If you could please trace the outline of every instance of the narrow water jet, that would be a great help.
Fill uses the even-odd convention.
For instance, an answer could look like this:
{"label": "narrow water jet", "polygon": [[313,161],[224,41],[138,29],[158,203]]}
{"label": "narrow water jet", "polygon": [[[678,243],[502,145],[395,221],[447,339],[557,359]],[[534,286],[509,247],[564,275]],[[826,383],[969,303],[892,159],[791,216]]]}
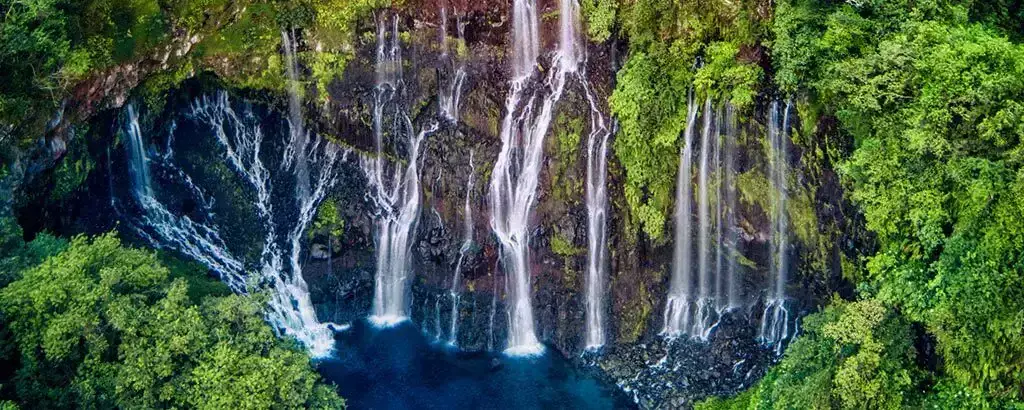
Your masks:
{"label": "narrow water jet", "polygon": [[[438,105],[442,117],[453,123],[458,121],[462,88],[467,76],[464,59],[457,50],[453,55],[450,51],[447,29],[448,24],[447,7],[441,7],[440,35],[441,57],[443,75],[438,79]],[[456,19],[457,44],[464,44],[464,29],[465,25],[460,15]]]}
{"label": "narrow water jet", "polygon": [[461,284],[462,268],[464,260],[467,254],[471,250],[473,243],[473,222],[472,209],[470,200],[474,183],[475,172],[474,153],[471,149],[469,160],[471,170],[467,180],[464,207],[463,243],[460,248],[459,255],[453,274],[452,282],[449,294],[452,302],[451,315],[451,319],[448,344],[456,347],[458,340],[458,311],[461,295]]}
{"label": "narrow water jet", "polygon": [[673,269],[670,290],[666,303],[663,328],[660,334],[671,338],[678,337],[689,331],[690,325],[693,280],[692,265],[692,176],[693,139],[695,134],[698,105],[694,103],[692,90],[688,98],[688,109],[687,122],[684,133],[684,145],[680,152],[679,168],[677,176],[673,264]]}
{"label": "narrow water jet", "polygon": [[443,335],[442,331],[441,318],[440,312],[441,296],[437,295],[435,298],[434,311],[434,340],[438,341],[442,340]]}
{"label": "narrow water jet", "polygon": [[305,151],[309,138],[305,128],[305,121],[302,114],[301,101],[301,90],[298,78],[298,62],[296,56],[297,43],[293,32],[282,30],[282,47],[285,55],[286,71],[288,79],[288,118],[290,134],[290,143],[285,152],[282,167],[287,168],[294,166],[300,197],[309,197],[308,187],[309,176],[308,165],[300,157]]}
{"label": "narrow water jet", "polygon": [[611,132],[605,124],[605,118],[597,107],[596,99],[591,91],[583,73],[581,80],[585,86],[585,92],[591,111],[590,131],[587,141],[586,205],[588,212],[588,254],[586,284],[586,329],[585,348],[589,350],[597,349],[605,344],[606,338],[604,327],[605,321],[605,284],[607,280],[608,247],[607,240],[607,214],[608,202],[606,182],[607,172],[607,149]]}
{"label": "narrow water jet", "polygon": [[[201,220],[171,212],[159,199],[147,179],[149,164],[134,107],[129,105],[126,126],[132,173],[138,173],[138,178],[132,177],[132,192],[142,212],[135,227],[141,237],[156,247],[169,247],[187,255],[218,273],[224,282],[235,292],[246,293],[253,286],[265,286],[271,290],[268,304],[267,319],[278,333],[295,337],[316,357],[329,356],[333,348],[333,339],[329,324],[319,323],[310,300],[299,257],[305,230],[315,213],[316,208],[336,179],[336,163],[344,161],[349,152],[331,144],[324,144],[319,140],[301,145],[301,151],[294,151],[300,146],[290,145],[284,150],[292,165],[284,169],[296,182],[295,192],[291,193],[298,216],[289,227],[278,226],[275,221],[271,197],[271,174],[260,156],[264,133],[251,114],[237,114],[225,93],[221,92],[214,97],[206,96],[193,102],[189,116],[199,122],[209,126],[224,152],[228,164],[255,192],[256,216],[264,223],[265,231],[263,246],[257,266],[253,269],[240,258],[232,255],[221,235],[210,207],[211,202],[183,169],[174,164],[170,146],[160,160],[160,165],[184,187],[206,212]],[[298,163],[305,164],[305,174],[300,174]],[[281,248],[281,242],[289,248],[288,256]],[[174,136],[167,136],[169,145]]]}
{"label": "narrow water jet", "polygon": [[152,196],[152,180],[150,174],[149,161],[147,152],[140,127],[137,113],[134,104],[130,103],[126,105],[126,111],[127,117],[125,127],[129,138],[126,142],[126,146],[129,151],[129,156],[130,162],[129,173],[132,185],[137,196]]}
{"label": "narrow water jet", "polygon": [[536,191],[543,162],[544,141],[551,122],[554,109],[564,91],[570,66],[575,71],[575,62],[566,62],[566,56],[574,55],[576,37],[572,36],[561,43],[553,65],[547,72],[543,88],[531,90],[529,84],[535,73],[539,48],[538,23],[535,0],[514,0],[513,41],[514,46],[513,63],[514,78],[506,102],[506,114],[501,127],[502,148],[495,163],[490,184],[491,227],[499,243],[508,289],[508,307],[509,329],[506,353],[512,356],[541,354],[545,350],[535,334],[530,285],[529,230],[530,215],[536,200]]}
{"label": "narrow water jet", "polygon": [[715,258],[715,273],[714,277],[715,287],[714,299],[716,311],[720,313],[727,307],[726,285],[726,278],[724,274],[725,242],[723,224],[725,220],[723,213],[725,211],[723,202],[725,185],[723,176],[724,168],[721,157],[722,145],[722,132],[724,125],[724,118],[720,109],[716,115],[717,126],[713,143],[713,153],[712,166],[716,169],[715,176],[716,185],[715,196],[714,234]]}
{"label": "narrow water jet", "polygon": [[535,0],[514,0],[512,20],[513,39],[512,62],[513,84],[533,75],[539,54],[540,46],[539,23],[537,13],[537,8]]}
{"label": "narrow water jet", "polygon": [[724,141],[724,164],[723,162],[725,195],[725,243],[727,255],[726,268],[728,300],[727,310],[739,308],[742,304],[741,286],[742,282],[737,265],[737,255],[741,254],[739,247],[736,216],[738,212],[735,171],[735,159],[736,141],[738,137],[735,132],[735,112],[732,104],[726,104]]}
{"label": "narrow water jet", "polygon": [[768,130],[770,154],[770,178],[775,188],[773,201],[772,268],[775,278],[774,283],[767,298],[757,339],[763,344],[774,348],[777,354],[781,354],[784,343],[789,337],[789,327],[790,315],[786,293],[786,286],[788,271],[789,231],[787,209],[788,191],[787,178],[790,102],[787,102],[783,110],[781,124],[779,120],[779,101],[773,101],[770,108]]}
{"label": "narrow water jet", "polygon": [[[494,273],[491,274],[492,280],[492,298],[490,306],[490,312],[488,322],[488,334],[487,351],[494,351],[494,326],[497,307],[498,292],[497,277]],[[494,272],[498,271],[496,268]]]}
{"label": "narrow water jet", "polygon": [[711,222],[708,186],[710,174],[709,164],[713,127],[712,105],[709,98],[705,103],[703,115],[703,124],[701,136],[700,158],[698,180],[698,270],[699,274],[697,306],[696,317],[691,335],[695,337],[705,338],[712,319],[711,313],[712,274],[710,263],[711,252],[710,247],[712,239],[710,235]]}
{"label": "narrow water jet", "polygon": [[[402,73],[402,60],[397,15],[391,21],[390,33],[382,17],[377,26],[376,85],[374,90],[373,131],[376,152],[374,156],[362,158],[361,165],[369,184],[367,196],[374,210],[376,257],[375,290],[370,321],[377,326],[388,327],[408,320],[411,278],[414,274],[412,264],[412,245],[422,206],[420,178],[420,147],[425,138],[437,130],[438,124],[433,122],[417,132],[404,105],[405,85]],[[406,165],[398,161],[392,163],[387,160],[385,135],[391,136],[396,156],[400,150],[399,145],[405,143]]]}

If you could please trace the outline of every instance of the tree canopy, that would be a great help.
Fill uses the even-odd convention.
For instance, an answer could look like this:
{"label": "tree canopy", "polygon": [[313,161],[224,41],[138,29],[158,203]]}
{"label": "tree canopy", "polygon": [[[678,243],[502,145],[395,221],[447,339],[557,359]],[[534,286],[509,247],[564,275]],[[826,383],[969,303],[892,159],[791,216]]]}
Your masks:
{"label": "tree canopy", "polygon": [[15,397],[22,406],[30,408],[284,408],[338,408],[344,405],[331,386],[321,383],[306,354],[293,342],[279,340],[262,318],[262,298],[231,295],[224,286],[209,279],[194,277],[194,272],[171,273],[153,252],[123,246],[115,236],[109,234],[93,238],[75,237],[64,250],[23,271],[19,278],[0,291],[0,311],[9,328],[20,366],[14,377]]}
{"label": "tree canopy", "polygon": [[[713,400],[705,408],[790,408],[789,402],[807,408],[888,408],[911,407],[968,408],[1019,406],[1024,396],[1024,178],[1021,149],[1024,79],[1024,46],[1018,43],[1020,15],[996,13],[983,2],[913,1],[826,2],[791,0],[779,2],[774,14],[772,50],[776,86],[805,99],[839,121],[842,133],[854,142],[854,151],[840,163],[840,172],[854,202],[862,209],[868,229],[877,235],[878,252],[867,256],[866,270],[859,274],[858,303],[839,302],[807,320],[807,332],[794,343],[784,358],[754,391],[727,402]],[[873,324],[849,316],[854,306],[872,306],[884,319]],[[856,339],[882,341],[879,347],[837,338],[828,329],[847,328]],[[935,340],[935,352],[917,346],[910,341]],[[846,370],[854,359],[867,353],[881,356],[858,359],[853,370]],[[928,359],[915,364],[913,356]]]}

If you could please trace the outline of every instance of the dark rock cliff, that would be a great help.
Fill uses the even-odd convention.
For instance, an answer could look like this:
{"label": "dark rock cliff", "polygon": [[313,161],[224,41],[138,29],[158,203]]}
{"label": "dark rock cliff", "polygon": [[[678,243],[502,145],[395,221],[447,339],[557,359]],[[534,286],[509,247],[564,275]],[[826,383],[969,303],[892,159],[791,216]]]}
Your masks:
{"label": "dark rock cliff", "polygon": [[[581,137],[587,135],[589,108],[580,88],[570,88],[559,104],[545,144],[545,158],[533,216],[531,247],[533,302],[538,337],[562,354],[599,367],[644,407],[679,407],[705,395],[735,392],[757,380],[775,355],[754,341],[763,307],[762,291],[770,281],[770,215],[761,194],[767,191],[765,124],[770,93],[765,92],[751,115],[740,120],[738,174],[747,175],[738,208],[746,306],[725,316],[707,342],[665,342],[660,335],[670,278],[673,245],[670,240],[651,241],[634,227],[622,191],[624,172],[610,148],[608,186],[611,216],[608,221],[610,262],[607,290],[608,345],[598,353],[583,354],[587,208],[583,202],[586,154]],[[464,259],[457,345],[470,350],[501,349],[505,339],[504,276],[498,262],[498,247],[490,232],[488,193],[491,169],[500,149],[499,129],[509,82],[507,3],[484,1],[452,5],[465,25],[465,49],[459,54],[467,72],[458,122],[447,121],[438,114],[438,81],[452,69],[441,57],[438,6],[425,0],[396,11],[379,11],[377,20],[398,12],[404,58],[405,106],[417,127],[435,120],[442,126],[427,138],[422,153],[423,206],[413,248],[413,320],[440,342],[450,339],[452,277],[462,244],[463,204],[470,174],[476,179],[468,194],[473,216],[474,243]],[[832,292],[850,292],[842,278],[843,263],[855,246],[866,242],[861,224],[845,199],[828,153],[849,148],[833,131],[828,118],[799,119],[819,122],[819,135],[794,136],[796,148],[787,159],[796,176],[793,194],[798,204],[797,242],[792,252],[799,262],[789,285],[801,312],[809,311]],[[366,179],[354,167],[345,173],[328,198],[337,202],[346,227],[340,236],[314,234],[304,253],[304,273],[320,319],[340,323],[366,317],[373,296],[374,251],[373,224],[365,197]],[[325,97],[310,89],[303,106],[313,132],[362,151],[373,151],[372,117],[375,48],[373,19],[361,22],[363,37],[343,76],[331,80]],[[101,108],[119,107],[150,63],[113,69],[76,93],[85,110],[70,121],[88,117],[102,125],[94,134],[113,129],[113,112],[93,114]],[[586,70],[590,84],[603,103],[611,93],[624,46],[614,40],[604,44],[588,44]],[[173,98],[185,100],[218,85],[207,78],[188,82]],[[277,110],[285,111],[282,97],[237,89],[235,93],[262,101]],[[544,49],[551,49],[556,41],[556,19],[544,19]],[[89,180],[99,188],[118,170],[101,165]],[[112,133],[94,136],[91,150],[101,158],[100,146],[117,144]],[[186,53],[195,40],[185,37],[166,54]],[[32,202],[18,207],[21,215],[37,215]],[[554,2],[545,2],[541,16],[558,9]],[[451,36],[457,23],[453,11],[447,31]],[[37,158],[38,169],[52,168],[52,164]],[[113,221],[94,225],[109,229]],[[49,158],[64,154],[54,148]],[[542,57],[541,71],[550,61]],[[314,46],[301,42],[301,50]]]}

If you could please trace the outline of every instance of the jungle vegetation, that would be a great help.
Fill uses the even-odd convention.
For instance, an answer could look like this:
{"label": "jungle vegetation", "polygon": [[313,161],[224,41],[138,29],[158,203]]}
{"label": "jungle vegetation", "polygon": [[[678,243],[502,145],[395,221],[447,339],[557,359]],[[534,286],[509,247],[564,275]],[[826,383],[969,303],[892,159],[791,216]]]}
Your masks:
{"label": "jungle vegetation", "polygon": [[[1019,1],[885,0],[744,0],[713,2],[686,0],[580,0],[592,41],[624,43],[627,53],[608,104],[621,125],[613,150],[624,171],[624,194],[634,234],[654,242],[666,242],[676,168],[688,97],[728,102],[750,116],[769,98],[792,98],[801,114],[801,138],[827,138],[844,187],[873,235],[873,249],[844,267],[843,276],[856,286],[854,297],[837,297],[803,322],[804,331],[762,381],[737,397],[712,399],[697,405],[704,409],[822,408],[1019,408],[1024,397],[1024,102],[1024,8]],[[40,235],[27,244],[12,219],[0,222],[0,321],[0,360],[14,371],[0,374],[0,398],[29,407],[187,407],[207,403],[231,403],[245,407],[331,407],[342,403],[331,388],[319,382],[306,357],[290,342],[277,340],[259,315],[260,299],[232,295],[189,264],[122,244],[114,235],[66,240]],[[192,54],[144,80],[141,93],[155,101],[175,83],[197,71],[212,71],[235,87],[281,90],[280,31],[301,27],[326,48],[301,55],[319,97],[353,56],[356,25],[375,8],[393,4],[385,0],[228,1],[224,0],[7,0],[0,3],[0,73],[20,81],[0,81],[0,160],[36,143],[73,88],[113,67],[145,58],[184,32],[200,35]],[[66,165],[66,189],[73,189],[90,169],[87,162]],[[259,61],[261,64],[218,64],[224,61]]]}

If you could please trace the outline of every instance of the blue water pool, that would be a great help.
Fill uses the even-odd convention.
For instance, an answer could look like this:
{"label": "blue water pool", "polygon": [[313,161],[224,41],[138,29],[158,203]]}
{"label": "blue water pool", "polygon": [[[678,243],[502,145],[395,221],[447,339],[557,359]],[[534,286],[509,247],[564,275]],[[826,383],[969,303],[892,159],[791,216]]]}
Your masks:
{"label": "blue water pool", "polygon": [[334,358],[320,362],[317,367],[327,380],[334,382],[352,409],[608,409],[635,408],[633,404],[617,387],[593,376],[593,369],[577,367],[551,349],[544,356],[529,358],[511,358],[498,354],[479,352],[461,352],[443,345],[430,343],[418,329],[409,322],[388,329],[377,329],[361,321],[337,336],[337,352]]}

